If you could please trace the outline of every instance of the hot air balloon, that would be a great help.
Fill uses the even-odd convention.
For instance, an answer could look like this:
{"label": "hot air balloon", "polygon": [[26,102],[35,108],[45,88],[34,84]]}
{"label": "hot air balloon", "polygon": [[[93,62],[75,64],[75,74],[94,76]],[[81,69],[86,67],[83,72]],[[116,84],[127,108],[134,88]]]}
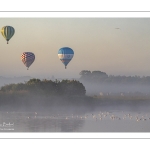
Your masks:
{"label": "hot air balloon", "polygon": [[11,39],[15,32],[15,29],[11,26],[4,26],[1,30],[2,35],[6,40],[8,45],[8,41]]}
{"label": "hot air balloon", "polygon": [[74,52],[71,48],[67,47],[63,47],[59,49],[58,54],[59,59],[60,59],[65,66],[65,70],[66,68],[66,67],[73,57],[74,56]]}
{"label": "hot air balloon", "polygon": [[32,63],[33,63],[35,59],[35,55],[31,52],[23,52],[22,56],[21,54],[21,59],[24,64],[27,68],[27,71],[28,69]]}

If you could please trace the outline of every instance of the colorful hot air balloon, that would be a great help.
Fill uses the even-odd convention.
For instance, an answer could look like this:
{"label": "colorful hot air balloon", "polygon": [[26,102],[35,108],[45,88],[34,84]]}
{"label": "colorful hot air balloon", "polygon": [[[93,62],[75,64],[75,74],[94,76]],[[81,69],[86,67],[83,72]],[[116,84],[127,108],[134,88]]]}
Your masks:
{"label": "colorful hot air balloon", "polygon": [[65,66],[65,70],[66,68],[66,67],[73,57],[74,56],[74,52],[71,48],[67,47],[63,47],[59,49],[58,54],[59,59],[60,59]]}
{"label": "colorful hot air balloon", "polygon": [[31,52],[23,52],[22,56],[21,54],[21,59],[24,64],[27,68],[27,71],[28,69],[32,63],[33,63],[35,59],[35,55]]}
{"label": "colorful hot air balloon", "polygon": [[1,30],[2,35],[6,40],[8,45],[8,41],[11,39],[15,32],[15,29],[11,26],[4,26]]}

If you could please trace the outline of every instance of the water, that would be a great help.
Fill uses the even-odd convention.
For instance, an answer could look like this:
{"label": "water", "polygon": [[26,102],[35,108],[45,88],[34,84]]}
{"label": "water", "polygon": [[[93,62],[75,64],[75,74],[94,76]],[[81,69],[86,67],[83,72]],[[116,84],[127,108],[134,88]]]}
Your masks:
{"label": "water", "polygon": [[96,108],[98,109],[87,111],[88,110],[82,112],[84,113],[78,112],[74,113],[70,112],[59,112],[43,111],[23,112],[19,111],[15,112],[3,111],[0,112],[0,132],[150,132],[150,113],[149,111],[145,109],[145,111],[133,110],[135,111],[128,110],[108,109]]}

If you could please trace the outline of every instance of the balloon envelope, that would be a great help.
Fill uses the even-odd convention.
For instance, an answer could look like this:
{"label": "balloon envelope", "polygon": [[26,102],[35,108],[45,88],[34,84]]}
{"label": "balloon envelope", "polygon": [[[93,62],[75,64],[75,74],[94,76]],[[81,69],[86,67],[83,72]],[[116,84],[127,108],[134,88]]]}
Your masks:
{"label": "balloon envelope", "polygon": [[3,36],[6,40],[8,45],[8,41],[11,39],[15,32],[15,29],[11,26],[4,26],[1,30],[2,37]]}
{"label": "balloon envelope", "polygon": [[23,52],[22,56],[21,54],[21,59],[24,64],[28,69],[34,61],[35,59],[35,55],[31,52]]}
{"label": "balloon envelope", "polygon": [[59,49],[58,54],[59,59],[60,59],[65,66],[65,69],[66,67],[73,57],[74,56],[74,52],[71,48],[67,47],[63,47]]}

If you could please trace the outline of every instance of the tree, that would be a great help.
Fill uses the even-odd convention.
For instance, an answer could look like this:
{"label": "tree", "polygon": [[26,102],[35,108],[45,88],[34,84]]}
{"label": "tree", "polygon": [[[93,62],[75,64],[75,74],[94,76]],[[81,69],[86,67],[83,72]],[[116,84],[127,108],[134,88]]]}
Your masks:
{"label": "tree", "polygon": [[91,75],[91,71],[85,70],[83,70],[78,74],[82,76],[87,76]]}
{"label": "tree", "polygon": [[105,72],[97,71],[93,71],[91,75],[91,77],[92,81],[99,82],[104,82],[108,77],[108,76]]}
{"label": "tree", "polygon": [[32,78],[34,79],[30,79],[27,83],[28,85],[32,84],[36,84],[41,82],[41,80],[40,79]]}
{"label": "tree", "polygon": [[83,95],[81,96],[85,95],[86,91],[84,86],[83,85],[83,84],[78,81],[74,80],[62,80],[59,84],[59,90],[60,94],[65,95],[70,95],[71,96],[76,95],[80,96]]}
{"label": "tree", "polygon": [[85,70],[83,70],[78,74],[81,75],[80,79],[85,81],[89,81],[91,77],[91,71]]}

